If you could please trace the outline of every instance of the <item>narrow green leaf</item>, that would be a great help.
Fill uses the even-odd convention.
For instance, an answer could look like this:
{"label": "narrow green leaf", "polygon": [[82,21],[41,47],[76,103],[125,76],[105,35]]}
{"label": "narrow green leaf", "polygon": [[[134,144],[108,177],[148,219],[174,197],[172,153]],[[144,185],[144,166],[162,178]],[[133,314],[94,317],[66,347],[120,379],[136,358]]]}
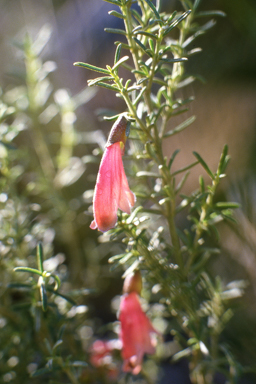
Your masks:
{"label": "narrow green leaf", "polygon": [[31,289],[32,287],[32,285],[31,284],[21,283],[11,283],[7,285],[7,288],[25,289]]}
{"label": "narrow green leaf", "polygon": [[71,362],[70,361],[69,366],[76,367],[84,367],[82,368],[88,367],[88,364],[86,362],[82,361],[73,361],[75,362]]}
{"label": "narrow green leaf", "polygon": [[241,207],[242,206],[238,203],[234,202],[217,202],[215,205],[216,208],[221,209],[236,209]]}
{"label": "narrow green leaf", "polygon": [[140,67],[144,72],[147,77],[149,74],[150,69],[150,65],[146,64],[143,60],[139,60],[138,62]]}
{"label": "narrow green leaf", "polygon": [[194,5],[194,10],[196,10],[199,5],[201,1],[202,0],[195,0]]}
{"label": "narrow green leaf", "polygon": [[93,66],[93,65],[81,62],[76,62],[72,65],[77,66],[84,67],[84,68],[94,71],[107,74],[110,74],[108,70],[106,69],[101,68],[99,67]]}
{"label": "narrow green leaf", "polygon": [[134,69],[136,70],[132,70],[132,73],[142,75],[140,76],[145,76],[145,72],[138,70]]}
{"label": "narrow green leaf", "polygon": [[98,82],[107,81],[113,81],[114,78],[111,76],[103,76],[105,77],[101,77],[93,79],[88,80],[88,86],[98,85],[97,84]]}
{"label": "narrow green leaf", "polygon": [[184,87],[190,84],[195,81],[196,78],[194,76],[190,76],[186,78],[182,81],[177,84],[177,88],[179,88],[179,89]]}
{"label": "narrow green leaf", "polygon": [[194,122],[196,118],[197,117],[193,116],[189,118],[172,130],[169,131],[162,137],[166,138],[174,135],[180,132],[186,128]]}
{"label": "narrow green leaf", "polygon": [[117,61],[113,67],[112,66],[112,70],[116,70],[120,65],[129,59],[129,56],[125,56],[123,57]]}
{"label": "narrow green leaf", "polygon": [[[129,50],[132,48],[127,44],[123,43],[119,41],[117,41],[113,44],[118,45],[120,44],[122,48]],[[118,59],[119,61],[120,56]]]}
{"label": "narrow green leaf", "polygon": [[[138,213],[144,209],[142,208],[144,207],[140,206],[136,208],[131,214],[126,221],[127,224],[131,224],[133,220],[134,220]],[[138,196],[137,193],[136,196]]]}
{"label": "narrow green leaf", "polygon": [[229,146],[225,145],[219,162],[218,171],[217,170],[218,175],[222,174],[224,173],[228,163],[230,159],[230,157],[228,155],[228,147]]}
{"label": "narrow green leaf", "polygon": [[119,263],[121,264],[125,264],[130,258],[134,256],[132,252],[128,252],[130,253],[125,254],[125,256],[120,259]]}
{"label": "narrow green leaf", "polygon": [[42,275],[39,279],[39,288],[42,305],[42,308],[44,312],[47,310],[47,296],[46,292],[44,279],[42,277]]}
{"label": "narrow green leaf", "polygon": [[180,151],[178,148],[177,150],[175,150],[170,159],[168,164],[168,168],[170,169],[172,165],[175,158]]}
{"label": "narrow green leaf", "polygon": [[202,52],[202,48],[198,47],[199,48],[194,48],[189,51],[186,52],[187,56],[191,56],[196,54]]}
{"label": "narrow green leaf", "polygon": [[128,268],[122,276],[124,278],[138,268],[138,267],[140,263],[140,261],[139,260],[135,260],[133,264]]}
{"label": "narrow green leaf", "polygon": [[[184,198],[178,206],[177,205],[175,210],[176,214],[180,212],[187,207],[190,203],[189,199],[185,198],[185,200]],[[178,191],[177,192],[178,194]]]}
{"label": "narrow green leaf", "polygon": [[145,0],[146,4],[147,3],[154,13],[156,17],[156,18],[161,20],[161,19],[160,15],[157,10],[153,3],[149,0]]}
{"label": "narrow green leaf", "polygon": [[213,10],[209,11],[202,11],[195,14],[195,18],[198,17],[215,16],[226,17],[226,16],[225,12],[218,10]]}
{"label": "narrow green leaf", "polygon": [[176,171],[172,174],[174,176],[178,174],[182,173],[192,168],[198,164],[198,160],[197,162],[195,162],[187,166]]}
{"label": "narrow green leaf", "polygon": [[119,0],[103,0],[103,1],[119,6],[123,5],[122,4]]}
{"label": "narrow green leaf", "polygon": [[35,371],[30,375],[32,378],[40,376],[44,374],[46,374],[52,372],[52,369],[48,368],[42,368],[40,369],[39,369]]}
{"label": "narrow green leaf", "polygon": [[143,24],[143,22],[141,18],[141,16],[135,9],[131,9],[131,12],[134,18],[141,24]]}
{"label": "narrow green leaf", "polygon": [[112,15],[118,18],[122,19],[126,19],[126,17],[122,14],[114,10],[110,11],[107,13],[110,15]]}
{"label": "narrow green leaf", "polygon": [[134,68],[127,64],[128,63],[123,63],[122,66],[123,68],[130,72],[134,69]]}
{"label": "narrow green leaf", "polygon": [[132,31],[132,33],[137,33],[135,32],[142,29],[142,25],[139,25],[135,27]]}
{"label": "narrow green leaf", "polygon": [[116,115],[109,116],[105,116],[104,115],[103,120],[109,121],[113,121],[117,119],[120,115],[118,114]]}
{"label": "narrow green leaf", "polygon": [[129,140],[131,140],[141,142],[141,139],[138,137],[134,137],[136,136],[129,135]]}
{"label": "narrow green leaf", "polygon": [[159,93],[158,97],[160,97],[162,94],[166,100],[168,104],[168,105],[172,105],[172,100],[167,93],[166,88],[167,87],[161,87],[159,91]]}
{"label": "narrow green leaf", "polygon": [[176,111],[171,113],[171,116],[176,116],[183,113],[187,112],[189,109],[190,108],[183,108],[185,109],[180,109]]}
{"label": "narrow green leaf", "polygon": [[181,58],[175,58],[171,59],[167,58],[162,58],[159,60],[165,62],[169,63],[182,62],[188,61],[189,60],[185,57]]}
{"label": "narrow green leaf", "polygon": [[154,42],[152,39],[150,39],[148,40],[151,51],[154,52],[155,49]]}
{"label": "narrow green leaf", "polygon": [[145,171],[139,171],[138,173],[137,171],[136,177],[150,177],[161,178],[161,175],[157,173]]}
{"label": "narrow green leaf", "polygon": [[168,24],[172,23],[171,22],[175,17],[177,13],[177,11],[174,11],[171,15],[168,20]]}
{"label": "narrow green leaf", "polygon": [[39,270],[31,268],[25,267],[18,267],[14,268],[14,271],[17,272],[22,272],[33,273],[38,275],[41,276],[42,274]]}
{"label": "narrow green leaf", "polygon": [[122,258],[128,254],[124,253],[122,254],[116,255],[111,257],[108,259],[108,263],[113,263],[113,262]]}
{"label": "narrow green leaf", "polygon": [[[135,105],[136,105],[143,95],[143,94],[147,88],[148,87],[144,86],[139,93],[135,99],[132,104]],[[143,78],[146,79],[147,81],[147,78]]]}
{"label": "narrow green leaf", "polygon": [[186,182],[187,179],[190,173],[191,172],[187,171],[178,184],[175,190],[175,193],[178,194],[183,187]]}
{"label": "narrow green leaf", "polygon": [[125,87],[123,87],[127,90],[132,80],[130,79],[128,79],[125,84]]}
{"label": "narrow green leaf", "polygon": [[73,305],[77,305],[75,301],[69,297],[63,294],[62,294],[58,291],[54,290],[54,288],[51,288],[53,287],[47,285],[46,287],[46,291],[50,292],[56,295],[57,296],[64,298],[65,300],[69,302]]}
{"label": "narrow green leaf", "polygon": [[190,36],[183,42],[182,47],[183,48],[185,48],[198,37],[203,34],[204,34],[204,31],[202,30],[198,30],[198,31],[194,33],[194,34]]}
{"label": "narrow green leaf", "polygon": [[152,214],[161,215],[164,213],[160,210],[147,208],[145,208],[144,207],[143,212]]}
{"label": "narrow green leaf", "polygon": [[140,91],[142,89],[141,86],[137,85],[134,85],[128,88],[127,89],[128,92],[133,92],[135,89],[135,91],[139,90]]}
{"label": "narrow green leaf", "polygon": [[157,36],[149,32],[143,31],[144,30],[139,30],[135,32],[135,35],[143,35],[151,38],[157,40]]}
{"label": "narrow green leaf", "polygon": [[166,82],[163,80],[159,78],[155,77],[153,77],[153,82],[162,86],[166,86]]}
{"label": "narrow green leaf", "polygon": [[170,201],[170,197],[169,196],[164,198],[162,198],[161,201],[160,199],[158,203],[160,204],[158,205],[163,205],[167,202]]}
{"label": "narrow green leaf", "polygon": [[119,43],[117,46],[115,54],[114,64],[115,62],[115,64],[119,61],[121,53],[122,45],[122,43]]}
{"label": "narrow green leaf", "polygon": [[199,183],[201,190],[202,193],[206,192],[205,191],[205,187],[204,180],[202,176],[199,176]]}
{"label": "narrow green leaf", "polygon": [[112,28],[105,28],[104,31],[110,33],[117,34],[126,35],[126,31],[124,30]]}
{"label": "narrow green leaf", "polygon": [[188,347],[190,348],[187,348],[179,352],[177,352],[174,356],[173,354],[172,361],[175,362],[176,362],[183,358],[190,356],[192,353],[192,348]]}
{"label": "narrow green leaf", "polygon": [[162,104],[158,110],[156,114],[154,113],[152,121],[152,124],[156,124],[157,121],[161,114],[163,109],[168,105],[166,104]]}
{"label": "narrow green leaf", "polygon": [[164,20],[157,18],[152,19],[154,18],[150,19],[149,24],[149,25],[158,24],[158,25],[154,27],[154,31],[159,30],[159,26],[162,26],[166,23],[162,21]]}
{"label": "narrow green leaf", "polygon": [[43,249],[42,244],[40,241],[37,246],[37,258],[38,268],[41,272],[41,274],[44,270],[43,265]]}
{"label": "narrow green leaf", "polygon": [[95,85],[100,86],[104,88],[107,88],[108,89],[116,92],[119,91],[118,87],[116,86],[101,82],[99,82]]}
{"label": "narrow green leaf", "polygon": [[137,44],[142,48],[145,52],[146,53],[150,56],[152,57],[152,53],[148,53],[150,52],[148,48],[139,40],[135,37],[133,37],[133,39],[136,43]]}
{"label": "narrow green leaf", "polygon": [[63,345],[63,340],[59,340],[53,345],[52,349],[53,351],[57,349],[62,343]]}
{"label": "narrow green leaf", "polygon": [[184,12],[182,15],[172,22],[170,26],[168,27],[164,33],[164,37],[165,36],[174,28],[183,20],[191,13],[191,10],[187,10],[189,11]]}
{"label": "narrow green leaf", "polygon": [[213,181],[215,178],[215,177],[211,170],[209,168],[207,164],[206,163],[198,153],[194,151],[193,153],[195,157],[196,157],[199,162],[203,167],[208,174],[211,178]]}
{"label": "narrow green leaf", "polygon": [[227,211],[223,211],[221,214],[222,218],[227,220],[230,221],[231,221],[235,224],[237,224],[237,223],[236,219],[232,217],[233,212],[231,211],[228,212],[228,209]]}
{"label": "narrow green leaf", "polygon": [[142,78],[138,81],[137,82],[138,86],[139,85],[146,81],[147,80],[149,79],[146,77],[144,77]]}
{"label": "narrow green leaf", "polygon": [[207,22],[207,23],[202,26],[200,26],[200,30],[204,31],[204,32],[210,29],[215,26],[216,22],[214,19],[211,19],[211,20]]}

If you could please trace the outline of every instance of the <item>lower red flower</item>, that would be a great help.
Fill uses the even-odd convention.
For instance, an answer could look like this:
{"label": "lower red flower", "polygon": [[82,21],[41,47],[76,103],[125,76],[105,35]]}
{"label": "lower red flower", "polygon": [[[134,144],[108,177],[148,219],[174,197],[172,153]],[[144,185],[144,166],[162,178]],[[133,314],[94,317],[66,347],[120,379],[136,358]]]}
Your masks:
{"label": "lower red flower", "polygon": [[122,342],[122,356],[124,360],[123,371],[130,371],[134,374],[138,374],[141,370],[142,362],[145,353],[152,354],[155,352],[155,343],[154,334],[158,333],[154,328],[146,315],[142,310],[137,292],[130,292],[132,293],[122,295],[120,306],[120,313],[119,318],[121,325],[120,338]]}

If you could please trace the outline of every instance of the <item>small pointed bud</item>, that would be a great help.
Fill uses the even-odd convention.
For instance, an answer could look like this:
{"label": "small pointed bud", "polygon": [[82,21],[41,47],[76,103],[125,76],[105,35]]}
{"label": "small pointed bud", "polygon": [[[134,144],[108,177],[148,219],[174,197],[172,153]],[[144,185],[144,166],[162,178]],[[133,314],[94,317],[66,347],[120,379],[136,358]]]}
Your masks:
{"label": "small pointed bud", "polygon": [[127,137],[126,135],[127,121],[124,115],[120,115],[113,125],[109,134],[107,144],[106,142],[106,147],[108,147],[117,142],[122,142],[124,146]]}
{"label": "small pointed bud", "polygon": [[134,292],[140,295],[142,288],[142,279],[140,271],[136,271],[126,276],[123,286],[123,293],[129,293]]}

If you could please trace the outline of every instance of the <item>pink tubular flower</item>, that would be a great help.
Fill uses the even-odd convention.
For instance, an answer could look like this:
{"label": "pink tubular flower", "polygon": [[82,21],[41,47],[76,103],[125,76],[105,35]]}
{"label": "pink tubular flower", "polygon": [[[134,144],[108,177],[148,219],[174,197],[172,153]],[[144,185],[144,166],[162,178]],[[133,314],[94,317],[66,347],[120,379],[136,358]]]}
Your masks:
{"label": "pink tubular flower", "polygon": [[90,349],[90,363],[96,367],[100,367],[104,365],[107,357],[111,356],[111,349],[106,341],[100,340],[96,340],[92,345]]}
{"label": "pink tubular flower", "polygon": [[152,337],[153,335],[158,333],[154,328],[146,315],[142,310],[137,293],[133,291],[123,295],[121,299],[119,319],[121,323],[121,327],[120,338],[122,342],[122,356],[124,360],[123,371],[128,372],[130,371],[134,374],[138,374],[141,370],[142,361],[145,353],[152,354],[155,352],[155,341]]}
{"label": "pink tubular flower", "polygon": [[114,351],[120,349],[120,341],[116,339],[107,341],[101,340],[96,340],[92,345],[89,350],[90,354],[90,362],[96,369],[104,370],[107,375],[109,379],[116,380],[119,372],[119,368],[114,359]]}
{"label": "pink tubular flower", "polygon": [[89,227],[92,229],[98,229],[103,232],[107,231],[115,226],[117,219],[117,212],[118,208],[130,215],[131,209],[135,202],[135,197],[129,188],[128,182],[124,170],[122,159],[126,137],[126,128],[127,122],[124,116],[122,114],[113,126],[111,130],[104,154],[101,161],[97,178],[94,194],[93,203],[94,219]]}

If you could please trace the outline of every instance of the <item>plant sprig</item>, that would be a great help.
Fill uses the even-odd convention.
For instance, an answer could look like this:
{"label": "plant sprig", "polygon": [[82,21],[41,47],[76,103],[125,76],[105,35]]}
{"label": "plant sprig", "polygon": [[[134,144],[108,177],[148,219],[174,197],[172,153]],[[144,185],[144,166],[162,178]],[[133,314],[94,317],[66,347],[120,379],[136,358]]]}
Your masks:
{"label": "plant sprig", "polygon": [[[24,272],[37,275],[39,276],[38,281],[36,286],[39,292],[41,303],[43,311],[47,311],[48,300],[47,296],[47,292],[49,292],[62,297],[73,305],[77,304],[70,298],[63,294],[59,292],[59,290],[61,283],[59,278],[57,275],[44,270],[43,265],[43,251],[42,244],[38,242],[37,249],[37,259],[38,269],[27,267],[18,267],[14,268],[14,272]],[[53,278],[55,283],[53,288],[49,283],[49,278]],[[30,287],[33,289],[35,288],[33,282]],[[18,286],[16,283],[16,289]]]}
{"label": "plant sprig", "polygon": [[[185,70],[185,64],[191,55],[201,52],[200,48],[191,49],[192,41],[215,25],[212,19],[202,26],[197,22],[203,17],[224,16],[223,12],[198,12],[199,1],[181,0],[183,11],[168,14],[160,10],[160,2],[154,3],[150,0],[104,0],[119,7],[119,12],[109,11],[110,15],[123,20],[124,29],[106,28],[106,32],[118,34],[126,38],[126,42],[118,41],[113,65],[100,68],[84,63],[75,64],[104,75],[87,81],[89,86],[100,86],[115,92],[126,103],[127,115],[132,121],[132,140],[138,140],[143,144],[136,153],[136,146],[132,147],[134,160],[133,173],[137,180],[137,196],[140,206],[130,215],[120,213],[117,227],[109,231],[110,240],[122,240],[125,245],[125,251],[108,259],[113,269],[119,267],[125,269],[124,276],[136,269],[145,269],[149,281],[158,285],[161,293],[161,302],[165,302],[171,318],[175,316],[176,326],[175,333],[181,345],[181,350],[174,359],[186,356],[191,360],[191,378],[194,383],[208,383],[207,374],[211,383],[213,379],[212,371],[219,369],[218,356],[224,356],[217,344],[222,328],[217,332],[204,324],[206,315],[199,311],[201,306],[206,304],[212,308],[210,316],[215,316],[217,322],[223,324],[230,320],[224,302],[216,299],[221,295],[221,287],[206,274],[205,269],[210,257],[219,253],[218,247],[208,245],[207,240],[217,233],[216,225],[221,220],[232,219],[232,209],[238,206],[232,202],[215,202],[216,193],[219,183],[224,176],[229,159],[227,146],[225,146],[216,172],[212,171],[200,154],[194,151],[195,161],[179,169],[173,169],[179,150],[175,151],[169,160],[165,155],[163,149],[164,141],[183,131],[195,121],[195,115],[187,118],[177,126],[172,127],[172,118],[189,110],[187,105],[193,101],[192,97],[184,99],[177,96],[177,91],[196,80],[197,76],[188,75]],[[181,194],[192,168],[200,165],[210,178],[211,184],[206,187],[202,176],[199,181],[199,190],[188,196]],[[191,224],[189,228],[178,229],[176,215],[186,210]],[[125,71],[127,80],[119,75]],[[139,6],[139,10],[133,8],[134,2]],[[207,368],[208,360],[213,365]],[[156,220],[160,223],[156,229]],[[180,197],[182,202],[176,203]],[[185,331],[186,337],[182,337]]]}

